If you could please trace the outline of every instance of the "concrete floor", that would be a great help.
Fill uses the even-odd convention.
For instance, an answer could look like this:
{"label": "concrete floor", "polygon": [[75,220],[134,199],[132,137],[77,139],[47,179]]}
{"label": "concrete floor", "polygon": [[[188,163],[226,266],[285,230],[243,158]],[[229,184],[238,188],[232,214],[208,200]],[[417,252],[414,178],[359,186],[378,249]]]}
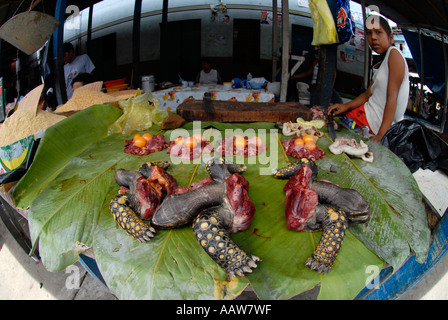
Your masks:
{"label": "concrete floor", "polygon": [[[115,300],[116,298],[78,263],[61,272],[48,272],[41,263],[38,263],[28,256],[17,243],[0,220],[0,300]],[[400,299],[413,300],[419,299],[426,300],[448,300],[448,253],[424,279]],[[299,295],[296,299],[309,299],[315,297],[316,291]],[[246,293],[239,299],[255,299],[256,297],[250,291]]]}

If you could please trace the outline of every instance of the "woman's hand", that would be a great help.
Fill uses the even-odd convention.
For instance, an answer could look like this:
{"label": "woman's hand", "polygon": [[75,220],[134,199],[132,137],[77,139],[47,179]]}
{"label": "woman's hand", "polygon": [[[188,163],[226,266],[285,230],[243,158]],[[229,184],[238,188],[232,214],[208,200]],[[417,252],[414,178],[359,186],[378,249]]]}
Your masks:
{"label": "woman's hand", "polygon": [[380,143],[382,139],[382,136],[376,135],[372,136],[369,138],[369,139],[378,143]]}
{"label": "woman's hand", "polygon": [[333,115],[338,115],[344,113],[345,113],[350,110],[349,106],[346,104],[334,104],[328,108],[328,110],[327,114],[329,114],[333,112]]}

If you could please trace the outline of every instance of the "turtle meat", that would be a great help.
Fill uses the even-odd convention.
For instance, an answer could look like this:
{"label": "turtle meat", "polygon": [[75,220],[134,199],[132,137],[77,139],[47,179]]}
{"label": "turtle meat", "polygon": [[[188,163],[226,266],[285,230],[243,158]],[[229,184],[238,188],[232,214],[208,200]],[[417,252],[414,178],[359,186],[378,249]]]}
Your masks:
{"label": "turtle meat", "polygon": [[172,194],[176,185],[176,180],[164,170],[168,168],[169,163],[165,161],[160,162],[152,162],[141,165],[138,172],[121,169],[117,170],[115,174],[115,180],[120,186],[119,195],[115,197],[111,200],[110,207],[111,212],[114,218],[122,228],[137,240],[141,242],[149,241],[154,236],[155,232],[153,228],[142,221],[151,218],[160,204],[164,190],[168,194]]}
{"label": "turtle meat", "polygon": [[330,182],[314,180],[317,175],[317,167],[313,161],[308,162],[297,162],[277,171],[275,177],[289,180],[283,189],[286,195],[285,206],[286,225],[288,229],[299,231],[311,231],[322,230],[322,236],[314,252],[304,265],[318,272],[326,273],[330,271],[338,254],[347,231],[348,223],[366,223],[370,216],[370,206],[357,190],[346,188],[342,188]]}
{"label": "turtle meat", "polygon": [[[199,243],[211,258],[227,272],[231,275],[244,276],[244,273],[250,273],[260,259],[245,252],[231,240],[230,233],[246,230],[250,224],[255,213],[255,206],[248,196],[249,183],[241,174],[246,171],[246,166],[234,164],[221,159],[214,158],[207,162],[206,169],[210,176],[199,183],[193,184],[191,188],[176,186],[175,179],[161,168],[159,164],[146,164],[140,167],[139,172],[122,170],[117,170],[115,178],[118,184],[125,187],[128,191],[119,196],[112,199],[110,206],[110,210],[120,226],[136,239],[142,242],[148,241],[154,237],[157,228],[164,229],[170,229],[180,227],[192,223],[194,233]],[[161,202],[162,196],[158,198],[153,194],[152,188],[157,192],[164,191],[167,195]],[[143,218],[151,219],[150,224],[143,223]]]}

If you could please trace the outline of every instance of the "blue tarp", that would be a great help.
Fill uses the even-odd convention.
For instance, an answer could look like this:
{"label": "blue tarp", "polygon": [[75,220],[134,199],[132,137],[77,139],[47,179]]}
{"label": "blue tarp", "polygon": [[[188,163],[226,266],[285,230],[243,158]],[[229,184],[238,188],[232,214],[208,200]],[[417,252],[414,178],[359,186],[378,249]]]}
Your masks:
{"label": "blue tarp", "polygon": [[[436,97],[436,98],[440,103],[444,104],[445,100],[446,86],[445,78],[446,70],[444,60],[442,42],[432,37],[422,34],[422,41],[424,64],[424,83],[429,87]],[[421,76],[421,59],[419,37],[418,33],[402,29],[402,31],[413,57],[418,72]]]}

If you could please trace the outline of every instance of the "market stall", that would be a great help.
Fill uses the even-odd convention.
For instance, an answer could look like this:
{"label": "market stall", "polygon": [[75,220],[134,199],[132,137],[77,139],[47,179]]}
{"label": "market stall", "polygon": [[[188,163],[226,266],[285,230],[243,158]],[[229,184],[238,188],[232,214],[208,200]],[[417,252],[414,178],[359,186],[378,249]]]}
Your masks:
{"label": "market stall", "polygon": [[[28,219],[31,235],[31,254],[38,252],[47,270],[63,270],[80,259],[93,262],[92,272],[120,299],[225,299],[238,297],[250,283],[259,299],[287,299],[320,285],[319,299],[340,299],[369,298],[385,289],[387,295],[377,298],[393,298],[433,266],[446,251],[446,214],[434,227],[427,224],[427,214],[418,185],[403,162],[387,149],[341,126],[336,137],[346,137],[363,143],[373,155],[373,162],[331,151],[334,142],[327,127],[320,125],[318,138],[310,149],[321,151],[318,156],[305,153],[307,160],[315,160],[318,168],[317,179],[326,179],[344,189],[355,189],[370,205],[369,219],[360,224],[349,224],[341,250],[328,273],[324,274],[309,269],[307,261],[319,245],[323,231],[295,231],[288,229],[285,219],[285,180],[276,179],[272,171],[297,161],[297,154],[288,154],[287,141],[294,138],[293,145],[301,149],[300,140],[307,134],[291,132],[297,126],[306,122],[292,117],[290,132],[281,130],[273,122],[231,123],[201,121],[189,122],[176,129],[162,130],[161,125],[168,115],[162,106],[164,97],[179,96],[192,88],[176,91],[171,95],[166,91],[161,98],[139,101],[148,103],[149,115],[131,111],[139,95],[126,100],[118,100],[118,105],[102,104],[87,106],[46,129],[32,163],[23,177],[5,190],[2,196],[9,205]],[[172,165],[165,171],[176,179],[178,186],[188,188],[208,177],[206,162],[213,155],[248,166],[243,175],[250,185],[247,193],[255,208],[255,215],[246,230],[230,235],[231,240],[245,251],[262,259],[244,276],[231,276],[204,251],[190,224],[167,230],[157,230],[152,240],[142,243],[137,241],[120,227],[110,207],[111,200],[119,194],[120,186],[114,177],[118,169],[136,171],[142,163],[154,161],[169,161]],[[136,134],[150,134],[152,140],[165,141],[163,149],[150,152],[136,145]],[[200,150],[198,157],[184,158],[167,151],[183,140],[182,147],[211,146]],[[220,152],[226,139],[233,142],[230,154]],[[246,153],[250,141],[259,147],[256,154]],[[133,120],[131,130],[118,130],[125,128],[123,116]],[[413,274],[403,282],[402,273]],[[202,136],[201,141],[191,139],[198,134]],[[439,241],[431,242],[431,234]],[[395,277],[399,278],[398,282],[389,281]],[[251,94],[243,98],[256,98]]]}
{"label": "market stall", "polygon": [[[373,163],[331,152],[332,141],[325,126],[319,128],[322,133],[315,146],[323,152],[317,154],[318,179],[327,179],[343,188],[354,188],[367,200],[371,208],[369,221],[365,224],[351,224],[332,270],[324,275],[308,268],[305,263],[315,249],[323,232],[292,231],[286,228],[284,187],[287,181],[274,178],[272,170],[299,160],[288,154],[285,142],[295,137],[295,132],[279,130],[272,122],[251,123],[190,122],[177,129],[161,130],[160,123],[125,134],[108,130],[124,115],[123,109],[108,105],[95,105],[75,113],[57,124],[46,129],[33,162],[26,174],[5,196],[9,196],[16,208],[26,211],[31,233],[33,252],[37,249],[42,262],[48,270],[62,270],[80,259],[92,259],[98,268],[97,275],[119,299],[220,299],[237,297],[249,284],[260,299],[288,299],[320,284],[320,299],[354,299],[365,286],[368,279],[374,280],[384,267],[398,271],[411,254],[420,263],[427,261],[431,231],[426,222],[426,213],[419,189],[407,168],[393,153],[376,143],[364,140],[374,157]],[[245,251],[260,258],[255,269],[243,276],[230,276],[209,257],[195,238],[191,225],[165,230],[158,230],[150,241],[142,243],[134,239],[118,226],[109,208],[110,203],[121,187],[114,180],[116,169],[137,170],[142,163],[153,161],[168,161],[172,164],[166,171],[176,179],[178,185],[187,188],[207,177],[206,159],[214,155],[218,157],[223,155],[219,148],[223,140],[235,136],[246,137],[247,144],[258,136],[264,146],[259,154],[224,154],[226,159],[246,165],[247,169],[243,175],[249,183],[248,195],[255,208],[253,220],[246,230],[231,235],[231,239]],[[150,133],[153,138],[162,136],[168,144],[175,145],[178,137],[188,138],[200,133],[213,148],[192,159],[168,153],[169,147],[150,153],[124,152],[136,133]],[[338,137],[350,137],[360,141],[361,137],[342,127],[337,133]],[[344,291],[340,286],[341,281],[345,282]]]}

